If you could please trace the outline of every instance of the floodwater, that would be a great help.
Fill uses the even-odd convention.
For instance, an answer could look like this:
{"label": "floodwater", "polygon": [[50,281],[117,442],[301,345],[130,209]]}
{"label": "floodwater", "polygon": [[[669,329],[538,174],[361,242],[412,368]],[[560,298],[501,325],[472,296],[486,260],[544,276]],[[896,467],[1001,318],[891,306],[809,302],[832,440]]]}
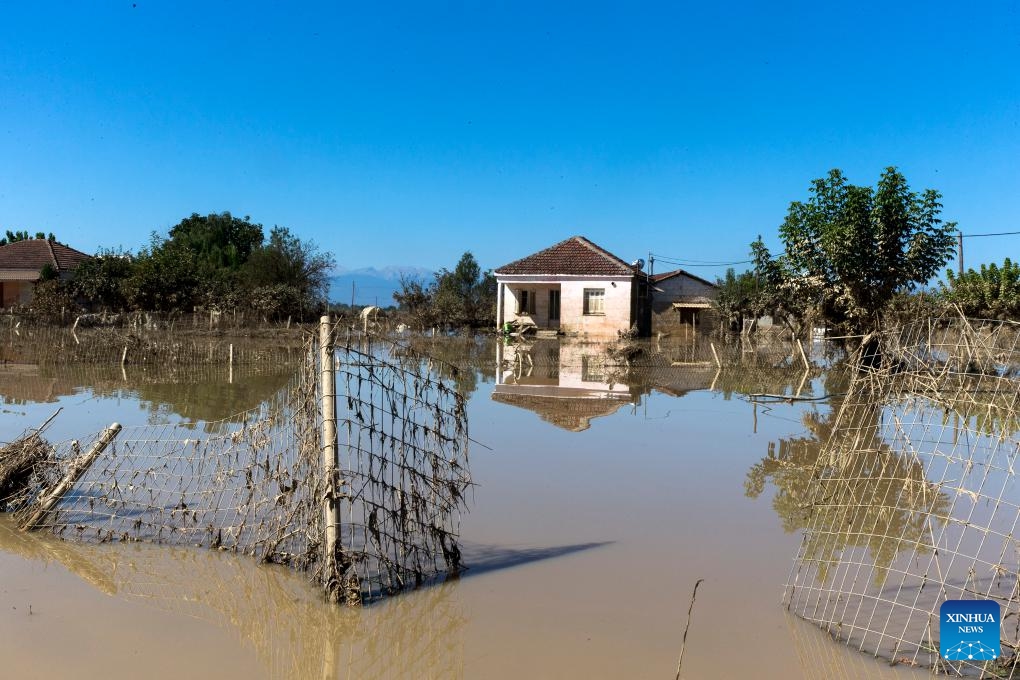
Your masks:
{"label": "floodwater", "polygon": [[[813,436],[808,424],[825,423],[832,405],[823,395],[840,391],[838,373],[804,369],[792,353],[787,361],[762,361],[739,350],[723,352],[721,369],[697,347],[658,348],[654,365],[622,372],[589,345],[534,344],[525,351],[492,342],[436,339],[423,348],[461,367],[456,379],[468,399],[474,491],[461,524],[462,551],[469,570],[460,578],[354,610],[327,606],[301,575],[225,553],[144,545],[80,545],[41,534],[23,534],[0,516],[0,652],[4,674],[12,677],[165,678],[674,678],[694,585],[701,578],[682,661],[684,678],[911,678],[923,672],[872,658],[836,642],[817,628],[787,613],[779,602],[800,542],[797,507],[786,501],[799,480],[783,476],[777,496],[774,450],[786,441]],[[218,419],[258,404],[286,383],[289,373],[208,367],[170,374],[135,367],[82,371],[17,366],[0,369],[0,440],[9,440],[63,408],[46,434],[52,441],[98,430],[113,421],[129,424]],[[747,394],[794,394],[819,400],[757,404]]]}

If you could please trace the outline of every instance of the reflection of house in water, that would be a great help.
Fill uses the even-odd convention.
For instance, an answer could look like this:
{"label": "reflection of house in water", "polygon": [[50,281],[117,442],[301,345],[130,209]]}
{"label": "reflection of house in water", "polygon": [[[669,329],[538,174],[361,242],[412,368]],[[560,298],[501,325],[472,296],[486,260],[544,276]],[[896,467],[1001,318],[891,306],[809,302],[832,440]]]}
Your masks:
{"label": "reflection of house in water", "polygon": [[716,366],[706,361],[677,362],[662,354],[646,355],[641,365],[627,366],[610,352],[611,345],[549,340],[526,342],[498,346],[496,384],[492,397],[495,401],[534,411],[544,420],[562,428],[577,432],[588,429],[593,418],[611,415],[626,405],[636,406],[642,403],[642,397],[654,390],[679,398],[691,391],[713,389],[720,373]]}
{"label": "reflection of house in water", "polygon": [[633,394],[630,386],[619,379],[626,375],[619,367],[610,366],[604,345],[577,344],[538,340],[533,342],[498,346],[496,384],[492,397],[496,401],[534,411],[544,420],[562,428],[576,432],[589,429],[591,419],[612,414],[625,405],[639,403],[639,394]]}

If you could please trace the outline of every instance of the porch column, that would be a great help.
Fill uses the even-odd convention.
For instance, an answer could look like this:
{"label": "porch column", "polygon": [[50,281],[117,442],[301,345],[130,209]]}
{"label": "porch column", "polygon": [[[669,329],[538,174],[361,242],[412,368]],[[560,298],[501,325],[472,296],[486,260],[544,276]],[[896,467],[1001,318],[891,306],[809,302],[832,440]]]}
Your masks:
{"label": "porch column", "polygon": [[496,324],[497,330],[501,330],[504,322],[504,292],[505,284],[501,282],[497,282],[497,303]]}
{"label": "porch column", "polygon": [[503,374],[504,342],[499,338],[496,343],[496,375],[495,382],[498,386],[504,383]]}

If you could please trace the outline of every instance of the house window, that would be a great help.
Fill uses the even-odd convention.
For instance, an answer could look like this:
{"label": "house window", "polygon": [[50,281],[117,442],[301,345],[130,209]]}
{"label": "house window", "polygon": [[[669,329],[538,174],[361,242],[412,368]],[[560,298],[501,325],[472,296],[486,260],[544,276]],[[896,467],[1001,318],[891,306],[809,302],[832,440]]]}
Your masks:
{"label": "house window", "polygon": [[531,315],[535,314],[535,293],[527,290],[522,290],[518,292],[518,306],[517,313],[518,315],[531,314]]}
{"label": "house window", "polygon": [[583,313],[586,315],[604,315],[605,311],[605,288],[593,289],[585,288],[583,294]]}

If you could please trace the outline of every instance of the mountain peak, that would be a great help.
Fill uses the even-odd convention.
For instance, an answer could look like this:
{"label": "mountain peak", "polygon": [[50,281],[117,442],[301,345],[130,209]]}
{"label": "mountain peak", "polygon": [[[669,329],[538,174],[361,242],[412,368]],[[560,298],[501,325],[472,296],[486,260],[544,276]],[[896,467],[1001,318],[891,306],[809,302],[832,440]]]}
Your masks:
{"label": "mountain peak", "polygon": [[337,267],[330,281],[330,300],[335,302],[350,303],[353,293],[355,305],[375,305],[386,307],[394,304],[393,293],[400,291],[400,277],[417,278],[429,283],[434,277],[434,271],[422,267],[406,265],[388,265],[380,268],[368,267],[353,269]]}

